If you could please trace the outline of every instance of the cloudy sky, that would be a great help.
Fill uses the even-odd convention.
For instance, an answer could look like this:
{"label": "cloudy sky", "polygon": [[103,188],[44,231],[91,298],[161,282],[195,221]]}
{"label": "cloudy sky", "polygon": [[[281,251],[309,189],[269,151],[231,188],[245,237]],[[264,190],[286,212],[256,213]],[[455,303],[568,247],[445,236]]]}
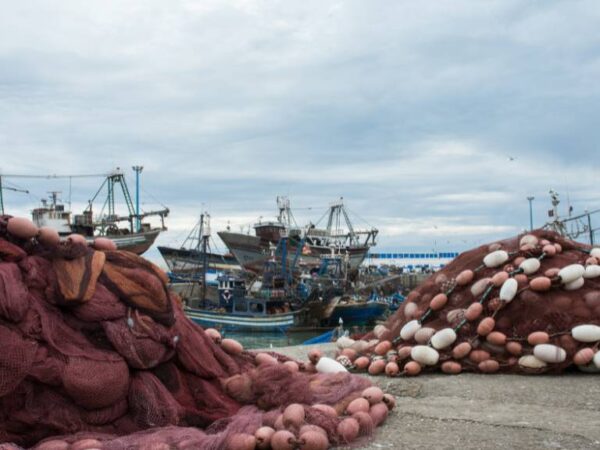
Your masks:
{"label": "cloudy sky", "polygon": [[[178,243],[203,209],[211,211],[214,229],[223,229],[228,220],[234,230],[276,213],[275,196],[289,195],[299,221],[316,220],[333,200],[342,195],[360,225],[380,228],[380,249],[465,249],[479,243],[517,233],[529,224],[527,195],[534,195],[534,223],[543,225],[550,202],[547,190],[554,188],[579,211],[600,207],[600,123],[600,4],[596,1],[325,1],[196,0],[192,1],[35,1],[19,2],[0,0],[0,170],[5,174],[63,174],[104,173],[120,165],[133,183],[132,164],[143,164],[143,208],[150,209],[161,203],[170,206],[169,231],[160,238],[162,243]],[[27,214],[49,190],[61,190],[67,200],[69,181],[6,178],[5,185],[29,189],[30,195],[5,190],[4,198],[8,214]],[[71,199],[75,210],[81,207],[101,182],[101,178],[72,179]]]}

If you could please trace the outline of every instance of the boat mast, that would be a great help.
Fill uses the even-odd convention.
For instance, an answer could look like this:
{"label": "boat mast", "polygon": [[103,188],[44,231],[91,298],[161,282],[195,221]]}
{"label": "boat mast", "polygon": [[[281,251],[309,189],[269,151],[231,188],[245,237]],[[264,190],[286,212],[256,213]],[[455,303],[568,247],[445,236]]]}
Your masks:
{"label": "boat mast", "polygon": [[[210,214],[206,213],[201,214],[200,223],[200,234],[202,245],[202,295],[201,297],[202,301],[206,301],[206,283],[207,263],[207,259],[208,243],[210,236]],[[206,218],[206,224],[205,221],[205,216]]]}
{"label": "boat mast", "polygon": [[139,232],[141,231],[140,207],[140,175],[144,166],[136,165],[132,167],[136,174],[136,212],[135,210],[136,218],[136,231]]}

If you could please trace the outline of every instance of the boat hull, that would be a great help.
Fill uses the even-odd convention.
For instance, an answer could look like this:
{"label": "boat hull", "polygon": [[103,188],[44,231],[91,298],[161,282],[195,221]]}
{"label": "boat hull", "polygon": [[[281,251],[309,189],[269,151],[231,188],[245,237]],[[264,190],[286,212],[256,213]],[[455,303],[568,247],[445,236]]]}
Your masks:
{"label": "boat hull", "polygon": [[[202,270],[204,256],[201,251],[189,249],[179,249],[170,247],[158,246],[158,250],[172,273],[200,273]],[[242,269],[234,256],[228,255],[223,255],[212,253],[206,253],[207,266],[218,271],[238,271]]]}
{"label": "boat hull", "polygon": [[160,229],[145,231],[147,232],[134,233],[123,235],[109,235],[103,236],[111,239],[116,245],[118,250],[125,250],[140,255],[147,251],[153,244],[161,231]]}
{"label": "boat hull", "polygon": [[187,317],[199,325],[206,328],[209,327],[233,331],[262,332],[284,332],[295,324],[297,312],[259,316],[246,316],[215,312],[185,307],[184,311]]}
{"label": "boat hull", "polygon": [[[262,269],[266,260],[270,257],[269,246],[269,242],[265,242],[256,236],[252,236],[239,233],[223,232],[218,232],[219,236],[239,263],[244,269],[259,273]],[[308,245],[307,243],[300,253],[297,263],[309,268],[319,267],[321,263],[321,258],[331,254],[331,248],[324,246]],[[356,271],[365,258],[369,250],[369,246],[361,246],[359,247],[349,247],[340,249],[343,252],[347,252],[349,257],[349,267],[350,271]],[[291,265],[298,254],[297,243],[290,241],[287,251],[287,259],[288,265]]]}
{"label": "boat hull", "polygon": [[344,326],[351,326],[368,325],[373,324],[376,320],[384,317],[389,307],[388,303],[376,301],[377,302],[339,304],[334,308],[332,313],[327,322],[328,325],[335,326],[339,324],[340,317],[343,320]]}

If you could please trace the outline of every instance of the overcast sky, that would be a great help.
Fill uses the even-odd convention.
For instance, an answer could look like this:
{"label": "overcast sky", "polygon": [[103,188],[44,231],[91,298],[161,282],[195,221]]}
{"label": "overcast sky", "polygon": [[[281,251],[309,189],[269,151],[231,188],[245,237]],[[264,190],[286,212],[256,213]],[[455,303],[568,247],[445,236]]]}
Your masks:
{"label": "overcast sky", "polygon": [[[477,244],[517,233],[529,224],[527,195],[534,195],[534,223],[544,224],[552,187],[578,211],[599,206],[600,4],[596,1],[310,1],[148,1],[1,1],[0,8],[0,168],[3,174],[60,174],[103,173],[120,165],[133,183],[132,164],[143,164],[143,207],[150,210],[161,202],[170,207],[169,231],[160,238],[162,243],[178,243],[204,207],[212,213],[214,230],[222,229],[229,220],[233,229],[276,214],[275,196],[289,195],[299,221],[317,220],[331,201],[342,195],[360,225],[372,224],[380,229],[380,249],[465,249]],[[58,188],[68,198],[68,181],[4,178],[6,184],[31,190],[31,195],[4,191],[7,213],[27,214],[47,191]],[[102,179],[73,179],[71,196],[74,210],[83,207]]]}

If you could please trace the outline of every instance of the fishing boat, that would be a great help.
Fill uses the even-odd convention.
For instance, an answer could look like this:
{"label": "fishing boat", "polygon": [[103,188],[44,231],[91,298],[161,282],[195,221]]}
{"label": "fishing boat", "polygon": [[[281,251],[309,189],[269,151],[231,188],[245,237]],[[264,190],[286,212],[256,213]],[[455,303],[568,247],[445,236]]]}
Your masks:
{"label": "fishing boat", "polygon": [[[123,171],[119,168],[106,175],[103,183],[89,202],[82,214],[72,214],[58,198],[60,191],[50,191],[50,201],[41,199],[41,206],[32,211],[33,222],[39,227],[50,227],[56,229],[63,238],[73,233],[81,234],[90,242],[96,237],[102,236],[107,237],[114,241],[118,249],[130,251],[137,254],[142,254],[152,246],[161,231],[167,230],[163,219],[169,215],[169,208],[146,212],[140,210],[139,177],[143,166],[133,166],[136,173],[136,200],[135,207],[128,188]],[[118,214],[115,207],[115,192],[120,186],[128,213],[124,215]],[[95,177],[100,175],[67,175],[63,176],[51,175],[46,176],[38,175],[3,175],[3,177],[50,178]],[[96,215],[93,207],[94,203],[106,189],[106,195],[100,212]],[[160,216],[161,226],[154,227],[148,222],[144,222],[144,219],[151,216]]]}
{"label": "fishing boat", "polygon": [[218,278],[218,302],[212,302],[206,299],[196,299],[184,306],[185,314],[192,320],[202,326],[234,331],[255,332],[277,332],[284,333],[296,324],[302,308],[288,296],[281,278],[274,276],[267,276],[253,289],[247,289],[245,280],[238,275],[224,274]]}
{"label": "fishing boat", "polygon": [[[290,206],[290,200],[286,197],[277,197],[279,213],[275,221],[260,221],[253,226],[255,235],[231,232],[230,230],[218,232],[219,236],[244,269],[255,272],[261,272],[265,260],[269,258],[269,249],[271,245],[277,245],[283,235],[287,238],[287,265],[292,264],[300,256],[302,265],[310,268],[319,266],[321,262],[321,256],[329,254],[331,246],[334,246],[347,254],[349,258],[351,271],[356,271],[366,256],[370,248],[374,246],[378,231],[375,227],[368,230],[357,230],[352,224],[342,198],[332,203],[324,216],[315,224],[310,223],[304,228],[297,227]],[[316,227],[327,215],[327,224],[325,228]]]}
{"label": "fishing boat", "polygon": [[210,248],[211,231],[210,224],[210,214],[205,212],[200,215],[199,220],[182,243],[180,247],[158,246],[158,250],[165,261],[171,273],[177,278],[200,278],[205,266],[207,274],[217,276],[222,272],[231,271],[240,271],[241,268],[234,256],[230,254],[221,254],[212,252]]}

